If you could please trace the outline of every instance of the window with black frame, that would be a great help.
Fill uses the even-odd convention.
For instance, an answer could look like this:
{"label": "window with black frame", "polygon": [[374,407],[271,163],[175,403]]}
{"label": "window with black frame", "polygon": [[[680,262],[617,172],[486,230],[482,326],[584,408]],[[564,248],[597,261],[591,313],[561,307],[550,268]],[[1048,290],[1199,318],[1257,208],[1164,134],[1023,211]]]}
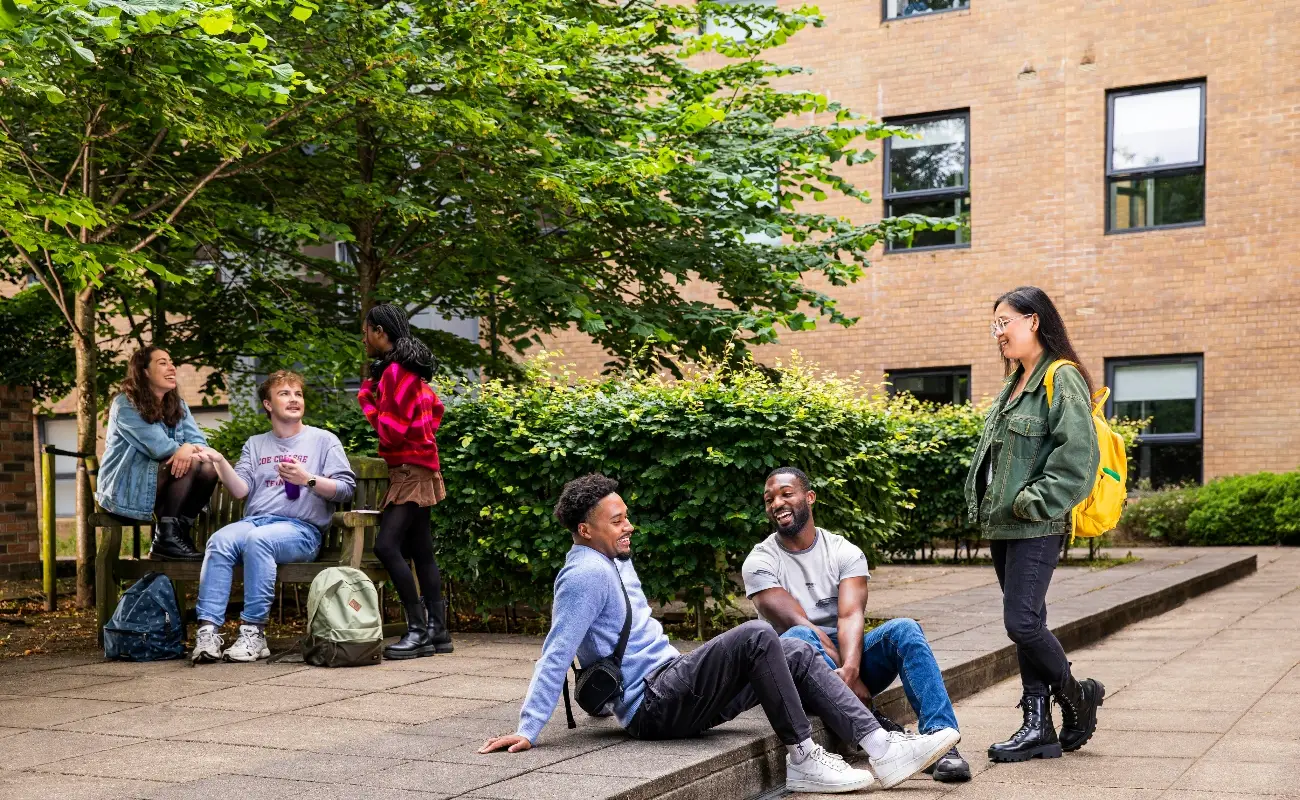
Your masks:
{"label": "window with black frame", "polygon": [[1111,388],[1107,416],[1150,420],[1139,436],[1132,480],[1147,480],[1154,487],[1201,482],[1203,469],[1202,417],[1202,356],[1189,356],[1110,359],[1106,361],[1107,383]]}
{"label": "window with black frame", "polygon": [[959,405],[970,402],[970,366],[955,367],[889,370],[886,375],[890,395],[907,393],[924,402]]}
{"label": "window with black frame", "polygon": [[888,217],[899,217],[912,214],[938,218],[960,217],[962,225],[955,230],[923,230],[915,232],[905,240],[889,242],[886,249],[892,250],[969,246],[971,240],[970,221],[969,160],[969,111],[960,111],[889,121],[905,128],[912,136],[893,136],[885,142],[885,197]]}
{"label": "window with black frame", "polygon": [[888,20],[965,9],[969,7],[969,0],[883,0],[884,19]]}
{"label": "window with black frame", "polygon": [[1205,217],[1205,108],[1206,86],[1203,80],[1181,84],[1113,91],[1108,94],[1107,177],[1108,233],[1203,224]]}

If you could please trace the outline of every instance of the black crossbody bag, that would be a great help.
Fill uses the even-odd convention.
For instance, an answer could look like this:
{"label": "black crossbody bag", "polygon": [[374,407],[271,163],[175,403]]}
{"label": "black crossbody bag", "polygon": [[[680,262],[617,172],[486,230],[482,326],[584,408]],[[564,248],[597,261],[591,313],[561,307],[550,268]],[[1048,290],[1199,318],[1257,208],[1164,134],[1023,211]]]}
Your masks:
{"label": "black crossbody bag", "polygon": [[[600,716],[608,704],[621,698],[624,691],[621,665],[630,633],[632,614],[629,597],[620,575],[615,568],[626,603],[626,617],[615,649],[611,655],[600,659],[584,669],[577,666],[576,658],[573,666],[577,702],[581,709],[594,716]],[[577,728],[572,712],[567,673],[563,690],[568,729]]]}

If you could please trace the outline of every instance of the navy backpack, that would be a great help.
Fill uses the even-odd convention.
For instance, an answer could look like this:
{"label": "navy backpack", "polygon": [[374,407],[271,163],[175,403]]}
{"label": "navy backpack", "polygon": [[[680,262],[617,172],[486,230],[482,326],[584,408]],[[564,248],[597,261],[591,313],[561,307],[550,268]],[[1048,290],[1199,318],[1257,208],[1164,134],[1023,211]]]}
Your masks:
{"label": "navy backpack", "polygon": [[186,654],[184,624],[172,583],[163,573],[149,572],[126,591],[103,631],[105,658],[129,661],[150,661],[180,658]]}

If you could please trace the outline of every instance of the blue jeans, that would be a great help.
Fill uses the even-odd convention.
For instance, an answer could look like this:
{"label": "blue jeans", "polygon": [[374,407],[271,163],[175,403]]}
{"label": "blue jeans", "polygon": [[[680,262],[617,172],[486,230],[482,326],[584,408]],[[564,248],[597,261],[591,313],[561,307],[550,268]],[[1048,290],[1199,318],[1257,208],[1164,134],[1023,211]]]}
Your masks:
{"label": "blue jeans", "polygon": [[[917,714],[920,733],[927,734],[945,728],[958,729],[957,719],[940,671],[931,649],[919,624],[911,619],[900,618],[891,620],[865,633],[860,673],[861,680],[873,696],[885,690],[898,676],[910,704]],[[782,638],[794,638],[810,643],[833,670],[838,667],[826,653],[816,633],[808,627],[798,626],[785,631]],[[829,633],[829,637],[838,648],[837,633]]]}
{"label": "blue jeans", "polygon": [[224,621],[236,564],[243,562],[244,608],[240,619],[247,624],[266,625],[275,591],[277,565],[281,563],[314,561],[321,545],[321,533],[316,527],[302,520],[276,516],[250,517],[222,528],[210,537],[206,544],[198,591],[197,616],[199,620],[221,626]]}

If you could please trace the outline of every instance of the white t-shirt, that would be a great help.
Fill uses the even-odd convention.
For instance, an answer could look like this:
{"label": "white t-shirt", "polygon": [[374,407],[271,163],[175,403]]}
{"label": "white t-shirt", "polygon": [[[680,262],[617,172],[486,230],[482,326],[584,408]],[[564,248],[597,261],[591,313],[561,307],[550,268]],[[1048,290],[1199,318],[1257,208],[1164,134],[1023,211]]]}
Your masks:
{"label": "white t-shirt", "polygon": [[786,551],[779,542],[780,534],[774,533],[755,546],[744,562],[742,573],[747,598],[770,588],[782,588],[789,592],[802,607],[810,621],[828,633],[835,633],[838,620],[838,591],[840,582],[851,577],[869,577],[868,563],[863,551],[842,536],[817,528],[817,537],[812,546],[805,550],[794,552]]}

